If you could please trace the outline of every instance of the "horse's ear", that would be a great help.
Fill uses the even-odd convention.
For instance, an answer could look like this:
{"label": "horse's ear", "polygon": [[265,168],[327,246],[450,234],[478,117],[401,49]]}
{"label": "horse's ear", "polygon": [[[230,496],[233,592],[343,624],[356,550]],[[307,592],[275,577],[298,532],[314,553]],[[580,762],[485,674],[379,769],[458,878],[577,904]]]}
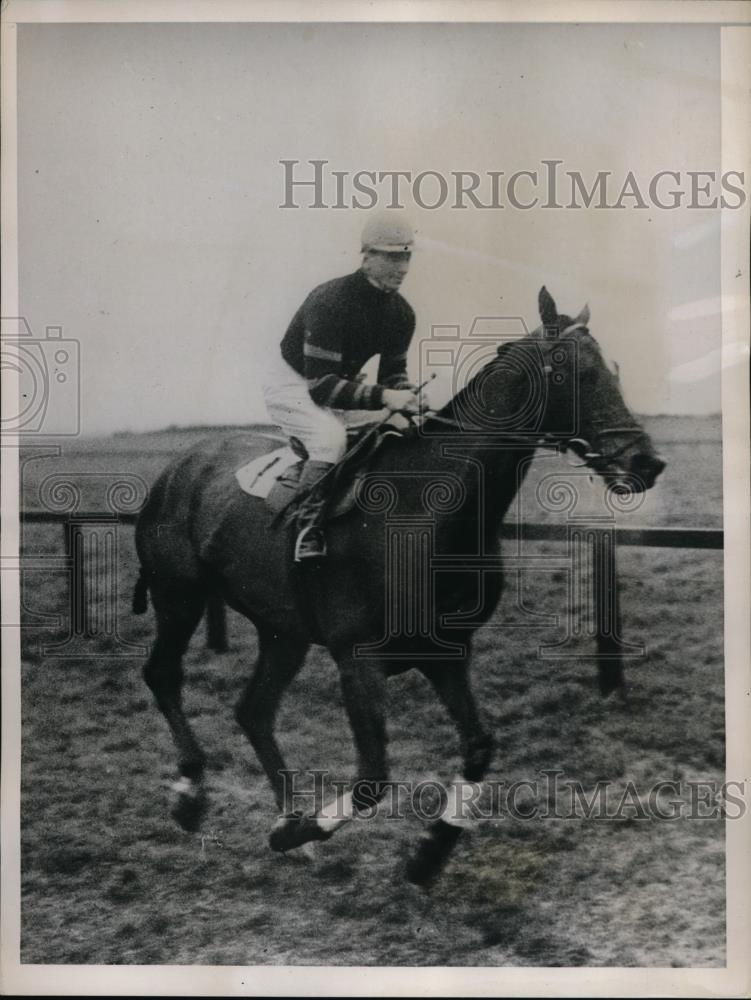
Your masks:
{"label": "horse's ear", "polygon": [[556,305],[552,297],[544,285],[539,292],[538,301],[539,313],[543,324],[546,328],[551,327],[557,327],[558,315]]}
{"label": "horse's ear", "polygon": [[576,319],[575,323],[579,324],[579,323],[586,327],[589,323],[590,319],[590,310],[588,304],[585,305]]}

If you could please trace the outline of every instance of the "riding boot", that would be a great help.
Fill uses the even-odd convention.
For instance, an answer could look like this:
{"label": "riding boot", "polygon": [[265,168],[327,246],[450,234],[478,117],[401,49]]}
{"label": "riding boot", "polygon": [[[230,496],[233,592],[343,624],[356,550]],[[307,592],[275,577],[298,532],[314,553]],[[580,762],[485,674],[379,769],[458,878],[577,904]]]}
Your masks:
{"label": "riding boot", "polygon": [[326,543],[322,525],[327,499],[318,486],[322,477],[333,467],[333,463],[314,460],[309,460],[303,465],[298,490],[307,492],[298,509],[296,519],[298,534],[295,546],[294,560],[297,562],[307,559],[323,558],[326,554]]}

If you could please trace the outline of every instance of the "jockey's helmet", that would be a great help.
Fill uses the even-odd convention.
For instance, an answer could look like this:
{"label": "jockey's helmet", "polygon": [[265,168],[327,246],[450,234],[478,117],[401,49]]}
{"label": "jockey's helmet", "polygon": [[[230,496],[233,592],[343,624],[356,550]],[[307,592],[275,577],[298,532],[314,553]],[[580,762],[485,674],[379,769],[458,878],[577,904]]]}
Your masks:
{"label": "jockey's helmet", "polygon": [[368,220],[363,229],[361,240],[362,252],[375,251],[390,253],[410,253],[413,247],[414,237],[412,227],[403,216],[387,211],[373,216]]}

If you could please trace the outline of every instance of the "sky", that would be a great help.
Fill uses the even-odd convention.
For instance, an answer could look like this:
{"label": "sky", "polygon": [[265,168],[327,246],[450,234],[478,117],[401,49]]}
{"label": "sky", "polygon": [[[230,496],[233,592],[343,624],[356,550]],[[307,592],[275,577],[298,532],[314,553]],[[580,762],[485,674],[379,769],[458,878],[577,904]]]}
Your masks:
{"label": "sky", "polygon": [[[51,24],[18,26],[19,272],[21,310],[38,339],[53,325],[80,344],[81,430],[93,434],[194,424],[243,423],[265,419],[259,375],[301,301],[315,285],[358,268],[359,235],[368,213],[353,207],[313,209],[301,190],[298,209],[284,209],[284,159],[326,159],[328,171],[493,171],[540,170],[543,159],[556,159],[591,182],[600,169],[613,172],[613,201],[629,169],[644,188],[657,171],[720,170],[719,29],[700,25]],[[592,332],[608,357],[618,361],[626,398],[639,413],[707,413],[720,411],[720,222],[718,209],[620,209],[531,209],[423,208],[406,197],[406,209],[417,230],[418,244],[402,292],[418,314],[410,368],[416,376],[421,344],[436,326],[455,326],[468,338],[474,317],[523,317],[529,327],[537,324],[537,292],[545,283],[562,311],[574,315],[589,302]],[[451,384],[442,373],[431,392],[442,403]]]}

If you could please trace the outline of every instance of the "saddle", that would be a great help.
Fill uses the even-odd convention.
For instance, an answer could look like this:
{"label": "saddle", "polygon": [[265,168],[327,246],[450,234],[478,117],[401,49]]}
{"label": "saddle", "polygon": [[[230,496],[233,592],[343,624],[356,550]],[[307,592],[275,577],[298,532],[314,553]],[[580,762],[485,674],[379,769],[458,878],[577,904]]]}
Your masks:
{"label": "saddle", "polygon": [[[347,430],[348,448],[344,456],[327,475],[323,490],[328,499],[325,518],[328,522],[349,512],[355,504],[360,481],[368,473],[373,457],[380,451],[388,438],[401,439],[413,431],[411,425],[401,428],[392,417],[381,423]],[[308,455],[304,445],[297,438],[292,438],[289,445],[255,459],[238,469],[235,474],[240,487],[250,495],[262,498],[278,519],[292,520],[299,502],[305,499],[298,491],[301,472]]]}

